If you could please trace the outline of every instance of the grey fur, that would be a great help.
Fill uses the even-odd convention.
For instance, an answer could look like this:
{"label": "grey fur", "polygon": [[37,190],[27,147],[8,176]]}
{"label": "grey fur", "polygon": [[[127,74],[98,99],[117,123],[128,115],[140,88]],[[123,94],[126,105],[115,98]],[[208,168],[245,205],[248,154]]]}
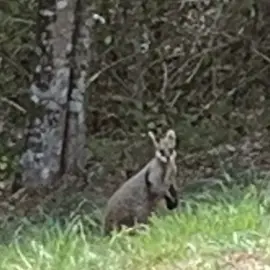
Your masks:
{"label": "grey fur", "polygon": [[170,179],[175,177],[176,171],[177,171],[175,163],[176,154],[175,149],[175,138],[172,139],[169,135],[174,134],[175,135],[174,131],[169,130],[165,137],[161,139],[158,144],[153,134],[148,134],[152,139],[156,150],[155,157],[150,160],[142,169],[123,184],[111,197],[108,202],[105,214],[104,225],[104,233],[107,234],[114,229],[119,230],[123,225],[127,227],[132,227],[137,223],[147,223],[149,217],[154,210],[160,200],[166,196],[170,196],[169,190],[171,183]]}

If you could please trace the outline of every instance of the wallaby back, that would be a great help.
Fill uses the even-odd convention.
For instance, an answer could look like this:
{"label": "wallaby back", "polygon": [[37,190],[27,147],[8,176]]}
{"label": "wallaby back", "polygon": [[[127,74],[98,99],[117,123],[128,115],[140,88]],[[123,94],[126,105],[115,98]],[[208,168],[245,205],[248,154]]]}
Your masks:
{"label": "wallaby back", "polygon": [[107,204],[104,221],[104,231],[107,235],[112,229],[119,229],[123,226],[132,227],[137,223],[147,223],[148,217],[149,217],[159,201],[167,194],[171,184],[170,179],[172,175],[176,174],[176,167],[175,163],[176,153],[175,149],[176,141],[176,136],[174,130],[168,130],[165,137],[158,142],[157,141],[153,133],[149,132],[149,135],[152,140],[155,147],[155,156],[136,174],[129,179],[112,195]]}

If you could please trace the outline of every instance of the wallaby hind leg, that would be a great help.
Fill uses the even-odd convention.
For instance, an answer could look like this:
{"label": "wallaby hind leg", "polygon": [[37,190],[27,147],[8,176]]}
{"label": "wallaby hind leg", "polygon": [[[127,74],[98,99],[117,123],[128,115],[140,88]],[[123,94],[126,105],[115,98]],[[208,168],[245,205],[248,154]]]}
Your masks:
{"label": "wallaby hind leg", "polygon": [[111,220],[106,222],[105,227],[104,233],[105,235],[109,235],[112,230],[116,231],[120,231],[124,226],[127,227],[132,227],[136,224],[135,223],[134,217],[130,216],[126,216],[119,219],[117,221],[113,221]]}
{"label": "wallaby hind leg", "polygon": [[145,230],[144,225],[148,224],[146,219],[138,220],[130,218],[128,218],[120,221],[116,224],[113,226],[109,228],[109,227],[105,229],[104,234],[106,236],[111,236],[113,231],[120,232],[123,228],[128,229],[128,235],[132,236],[136,235],[137,232],[143,231]]}

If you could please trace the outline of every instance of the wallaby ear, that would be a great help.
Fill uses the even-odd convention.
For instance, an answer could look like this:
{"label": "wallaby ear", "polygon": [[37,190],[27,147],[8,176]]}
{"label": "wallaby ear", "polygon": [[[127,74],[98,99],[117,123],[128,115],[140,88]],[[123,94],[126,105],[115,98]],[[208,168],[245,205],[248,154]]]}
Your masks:
{"label": "wallaby ear", "polygon": [[169,129],[166,134],[165,138],[169,143],[170,141],[171,147],[175,148],[176,144],[176,134],[174,130],[170,129]]}
{"label": "wallaby ear", "polygon": [[155,136],[152,131],[149,131],[148,134],[151,139],[153,143],[155,148],[158,148],[158,144],[159,145],[157,141]]}

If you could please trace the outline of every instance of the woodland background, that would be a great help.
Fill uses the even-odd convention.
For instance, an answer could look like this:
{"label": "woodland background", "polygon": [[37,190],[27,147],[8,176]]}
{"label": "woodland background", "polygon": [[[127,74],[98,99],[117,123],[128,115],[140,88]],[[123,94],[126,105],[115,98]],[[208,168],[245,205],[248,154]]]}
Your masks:
{"label": "woodland background", "polygon": [[[250,171],[263,172],[268,170],[270,162],[269,140],[270,118],[270,80],[270,33],[270,4],[266,1],[238,0],[170,1],[134,1],[98,0],[88,2],[92,7],[92,16],[96,20],[93,37],[92,60],[90,64],[87,98],[87,117],[89,154],[86,177],[86,183],[75,182],[62,188],[43,200],[47,202],[53,202],[53,209],[61,209],[66,212],[83,200],[93,204],[100,204],[132,173],[138,170],[151,155],[152,150],[145,133],[150,129],[160,132],[170,127],[175,129],[179,138],[178,149],[179,184],[183,186],[190,182],[202,179],[213,179],[221,175],[227,181],[231,174],[239,174],[238,181],[243,181],[240,173]],[[13,178],[24,141],[23,130],[26,118],[31,112],[31,107],[27,106],[28,90],[37,61],[35,54],[36,1],[28,0],[9,1],[5,0],[0,2],[0,160],[0,179],[1,212],[10,214],[12,209],[23,216],[28,212],[31,205],[36,205],[36,199],[25,199],[21,194],[11,195],[5,191]]]}

